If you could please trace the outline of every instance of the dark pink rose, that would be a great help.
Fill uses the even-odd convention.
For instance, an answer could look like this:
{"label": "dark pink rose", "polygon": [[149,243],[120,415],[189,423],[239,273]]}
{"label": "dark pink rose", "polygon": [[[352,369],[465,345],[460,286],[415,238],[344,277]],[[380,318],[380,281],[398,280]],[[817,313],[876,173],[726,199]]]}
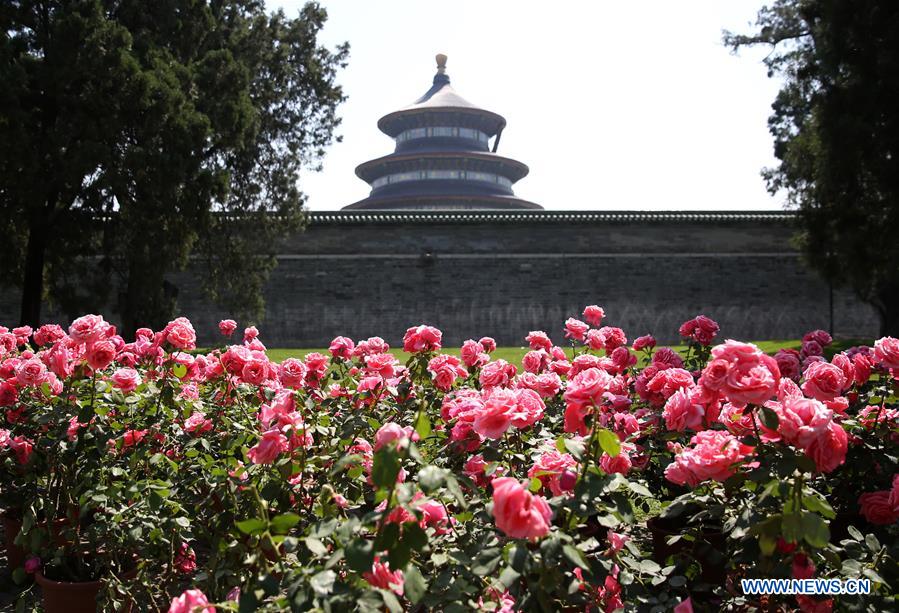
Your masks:
{"label": "dark pink rose", "polygon": [[531,540],[535,540],[549,533],[552,514],[551,509],[543,497],[531,494],[523,484],[513,478],[507,477],[501,477],[493,480],[493,514],[496,522],[497,528],[512,538],[525,538]]}

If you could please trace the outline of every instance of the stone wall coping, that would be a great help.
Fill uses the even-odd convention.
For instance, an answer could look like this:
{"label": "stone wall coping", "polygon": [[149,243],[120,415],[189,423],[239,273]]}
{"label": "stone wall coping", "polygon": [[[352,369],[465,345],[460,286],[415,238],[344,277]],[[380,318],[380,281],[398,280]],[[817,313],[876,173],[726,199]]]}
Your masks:
{"label": "stone wall coping", "polygon": [[432,224],[439,223],[462,224],[491,223],[516,224],[549,223],[631,223],[639,222],[660,223],[678,222],[683,223],[762,222],[785,223],[791,222],[797,217],[793,211],[767,211],[554,211],[540,210],[507,212],[503,211],[399,211],[316,211],[307,213],[310,225],[407,224]]}

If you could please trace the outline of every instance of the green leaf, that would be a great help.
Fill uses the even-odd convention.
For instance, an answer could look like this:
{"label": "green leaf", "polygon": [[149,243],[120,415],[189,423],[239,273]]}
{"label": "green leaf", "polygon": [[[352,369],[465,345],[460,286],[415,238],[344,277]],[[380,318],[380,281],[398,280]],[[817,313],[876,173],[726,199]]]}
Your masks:
{"label": "green leaf", "polygon": [[268,524],[262,519],[258,518],[254,518],[236,522],[236,527],[242,532],[249,535],[263,532]]}
{"label": "green leaf", "polygon": [[411,548],[417,551],[421,551],[428,543],[428,534],[416,523],[410,523],[412,522],[404,524],[402,534],[402,540],[408,543]]}
{"label": "green leaf", "polygon": [[779,419],[775,411],[768,407],[762,406],[760,412],[760,420],[766,428],[776,431],[779,425]]}
{"label": "green leaf", "polygon": [[588,571],[589,567],[584,560],[583,555],[580,550],[569,544],[565,544],[562,549],[563,553],[567,559],[577,566]]}
{"label": "green leaf", "polygon": [[636,482],[628,481],[628,486],[632,491],[641,496],[649,498],[654,498],[654,496],[650,490],[643,485]]}
{"label": "green leaf", "polygon": [[563,436],[559,436],[555,442],[555,446],[557,450],[561,453],[566,453],[565,440]]}
{"label": "green leaf", "polygon": [[602,450],[611,457],[615,457],[619,455],[621,449],[620,445],[620,441],[617,435],[613,432],[604,428],[600,428],[597,433],[597,437]]}
{"label": "green leaf", "polygon": [[410,564],[405,571],[404,576],[404,595],[414,604],[418,603],[424,596],[428,590],[428,585],[421,573],[415,565]]}
{"label": "green leaf", "polygon": [[835,512],[829,503],[824,499],[816,495],[805,495],[802,500],[806,509],[820,514],[829,519],[833,519],[835,516]]}
{"label": "green leaf", "polygon": [[374,562],[374,555],[373,542],[369,540],[359,538],[352,541],[345,548],[347,564],[350,569],[359,572],[365,572],[370,571]]}
{"label": "green leaf", "polygon": [[573,458],[578,461],[582,460],[585,449],[585,445],[583,441],[576,441],[566,438],[563,441],[564,447]]}
{"label": "green leaf", "polygon": [[322,557],[326,555],[328,551],[327,547],[323,544],[321,540],[313,537],[307,537],[304,541],[305,545],[314,555],[318,557]]}
{"label": "green leaf", "polygon": [[821,517],[816,514],[806,512],[801,515],[801,521],[802,535],[806,542],[814,547],[823,548],[828,545],[830,537],[830,532],[826,522]]}
{"label": "green leaf", "polygon": [[403,613],[403,609],[399,601],[393,593],[389,591],[385,590],[379,590],[384,603],[391,612],[392,613]]}
{"label": "green leaf", "polygon": [[310,580],[310,584],[317,595],[322,596],[328,595],[332,590],[337,576],[335,572],[331,570],[324,570],[314,575]]}
{"label": "green leaf", "polygon": [[418,434],[421,441],[429,437],[432,431],[432,428],[430,420],[427,414],[424,410],[420,410],[415,424],[415,430]]}
{"label": "green leaf", "polygon": [[301,520],[300,516],[291,512],[281,514],[271,519],[272,530],[277,534],[285,534]]}
{"label": "green leaf", "polygon": [[802,538],[803,528],[802,530],[801,516],[796,513],[782,515],[781,522],[781,533],[785,541],[789,542],[798,543]]}
{"label": "green leaf", "polygon": [[373,484],[379,488],[391,488],[395,483],[400,469],[400,465],[396,451],[389,446],[386,446],[375,452],[373,460],[372,474],[371,475]]}
{"label": "green leaf", "polygon": [[759,546],[761,551],[764,556],[769,556],[773,554],[776,548],[777,540],[765,534],[761,534],[759,538]]}
{"label": "green leaf", "polygon": [[499,580],[506,588],[512,587],[521,575],[518,571],[510,567],[505,567],[500,574]]}

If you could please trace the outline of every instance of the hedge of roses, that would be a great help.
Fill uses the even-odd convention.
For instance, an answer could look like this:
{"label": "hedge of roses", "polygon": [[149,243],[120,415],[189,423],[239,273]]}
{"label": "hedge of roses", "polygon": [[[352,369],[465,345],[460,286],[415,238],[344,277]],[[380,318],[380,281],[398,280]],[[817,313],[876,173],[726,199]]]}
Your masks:
{"label": "hedge of roses", "polygon": [[[13,576],[26,585],[29,572],[60,581],[104,580],[98,606],[175,612],[241,610],[589,611],[642,610],[887,610],[898,605],[899,405],[899,339],[887,338],[824,358],[831,336],[820,330],[807,334],[800,349],[767,355],[752,344],[718,339],[718,324],[701,315],[680,327],[687,351],[658,348],[650,335],[629,342],[621,328],[603,325],[604,311],[594,304],[564,323],[564,350],[540,330],[525,337],[530,347],[520,365],[493,358],[493,339],[467,340],[457,356],[443,352],[441,331],[423,324],[405,331],[402,364],[381,338],[333,340],[329,352],[273,363],[252,326],[237,341],[235,321],[221,321],[222,347],[198,352],[194,327],[182,317],[158,331],[140,329],[130,343],[99,315],[85,315],[67,327],[0,328],[2,503],[9,539],[26,554]],[[864,596],[745,596],[740,578],[868,578],[872,592]]]}

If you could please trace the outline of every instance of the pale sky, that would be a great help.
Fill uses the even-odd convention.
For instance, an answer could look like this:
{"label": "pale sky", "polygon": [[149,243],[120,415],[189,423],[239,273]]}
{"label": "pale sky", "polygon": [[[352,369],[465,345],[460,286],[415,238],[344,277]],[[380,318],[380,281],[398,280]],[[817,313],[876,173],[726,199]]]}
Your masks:
{"label": "pale sky", "polygon": [[[527,163],[531,173],[513,187],[517,196],[556,210],[687,209],[780,209],[783,201],[767,194],[759,170],[775,163],[766,122],[780,82],[767,78],[761,48],[733,56],[721,43],[722,29],[747,31],[763,0],[618,1],[444,0],[324,0],[329,16],[321,38],[329,47],[346,40],[351,44],[349,64],[337,77],[349,99],[339,108],[343,141],[329,148],[320,173],[306,173],[300,182],[311,210],[334,210],[368,196],[369,186],[353,174],[357,164],[393,152],[394,142],[376,128],[378,118],[413,102],[429,88],[436,68],[434,54],[448,54],[447,72],[457,93],[473,103],[504,116],[508,122],[497,153]],[[302,0],[267,0],[268,8],[281,7],[293,17]]]}

